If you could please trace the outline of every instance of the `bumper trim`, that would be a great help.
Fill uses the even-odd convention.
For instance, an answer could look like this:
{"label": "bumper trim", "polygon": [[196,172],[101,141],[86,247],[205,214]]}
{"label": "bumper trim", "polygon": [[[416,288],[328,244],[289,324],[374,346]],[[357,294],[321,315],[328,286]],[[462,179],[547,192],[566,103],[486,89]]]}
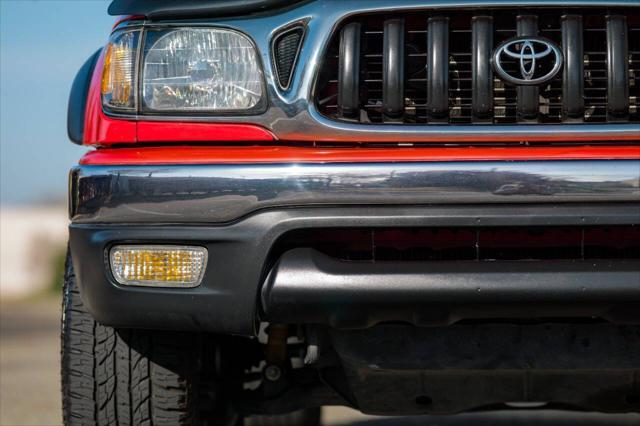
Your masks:
{"label": "bumper trim", "polygon": [[70,214],[74,223],[229,223],[262,209],[316,206],[350,206],[486,204],[574,203],[637,202],[640,198],[640,160],[585,161],[439,162],[292,164],[163,165],[131,166],[78,166],[71,171]]}

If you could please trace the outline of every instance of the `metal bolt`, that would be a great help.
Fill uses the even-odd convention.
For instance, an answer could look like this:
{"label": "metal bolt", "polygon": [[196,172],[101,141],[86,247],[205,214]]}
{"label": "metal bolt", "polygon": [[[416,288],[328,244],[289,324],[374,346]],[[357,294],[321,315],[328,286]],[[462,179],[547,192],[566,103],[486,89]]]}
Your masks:
{"label": "metal bolt", "polygon": [[282,374],[281,370],[278,366],[274,365],[270,365],[265,368],[264,374],[267,380],[276,382],[275,381],[279,380]]}

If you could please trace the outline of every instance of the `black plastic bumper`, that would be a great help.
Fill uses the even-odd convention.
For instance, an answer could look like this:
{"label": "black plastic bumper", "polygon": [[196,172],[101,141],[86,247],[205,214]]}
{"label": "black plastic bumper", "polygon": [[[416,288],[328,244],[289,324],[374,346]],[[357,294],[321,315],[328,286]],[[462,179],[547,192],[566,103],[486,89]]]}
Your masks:
{"label": "black plastic bumper", "polygon": [[[631,203],[592,205],[573,204],[559,205],[529,205],[386,207],[327,207],[282,209],[261,211],[235,223],[222,226],[180,225],[71,224],[70,229],[71,249],[83,299],[89,310],[99,321],[112,326],[166,329],[196,329],[253,336],[257,319],[266,318],[259,301],[261,288],[270,268],[269,254],[276,241],[287,232],[300,229],[371,227],[506,226],[542,225],[639,224],[638,204]],[[547,292],[543,284],[531,281],[522,285],[514,283],[508,299],[493,299],[491,291],[479,292],[475,286],[463,286],[454,291],[450,287],[443,292],[425,290],[421,300],[433,297],[442,303],[444,295],[451,304],[439,303],[431,318],[427,314],[420,318],[420,323],[449,321],[473,308],[476,312],[483,309],[496,317],[534,307],[536,312],[554,314],[563,312],[603,313],[626,320],[640,312],[640,271],[637,283],[629,282],[629,270],[635,267],[627,265],[611,275],[625,279],[602,282],[599,291],[597,282],[590,281],[580,285],[575,279]],[[151,243],[198,244],[208,248],[209,258],[203,284],[194,289],[161,289],[125,287],[115,283],[109,271],[106,255],[110,246],[117,243]],[[398,320],[406,318],[402,302],[389,311],[379,301],[372,300],[369,308],[356,315],[355,306],[349,306],[353,294],[360,294],[359,305],[373,294],[359,293],[345,286],[341,307],[345,313],[351,307],[354,315],[345,315],[343,323],[328,311],[316,316],[301,315],[299,320],[328,321],[330,317],[336,326],[365,326],[375,321],[392,319],[394,311]],[[341,297],[333,293],[324,293],[317,282],[303,302],[311,306],[315,297],[319,303],[310,313],[322,310],[324,296]],[[606,278],[609,271],[604,267],[597,276]],[[454,296],[471,303],[455,304]],[[394,297],[402,298],[400,287],[393,287],[399,290]],[[382,297],[395,293],[390,287]],[[298,322],[294,316],[287,316],[288,320]],[[503,281],[500,285],[504,288],[510,283]]]}
{"label": "black plastic bumper", "polygon": [[268,318],[279,323],[326,323],[336,326],[362,328],[386,321],[401,321],[421,325],[448,324],[464,318],[528,317],[598,317],[619,321],[640,308],[630,304],[640,302],[640,260],[603,261],[459,262],[341,262],[314,250],[301,248],[292,250],[284,254],[272,270],[263,289],[263,304]]}

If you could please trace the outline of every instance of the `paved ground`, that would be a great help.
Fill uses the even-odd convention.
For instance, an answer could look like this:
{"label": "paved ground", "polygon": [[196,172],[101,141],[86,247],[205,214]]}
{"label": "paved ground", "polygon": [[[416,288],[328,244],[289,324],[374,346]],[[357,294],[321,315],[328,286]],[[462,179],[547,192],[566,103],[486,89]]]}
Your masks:
{"label": "paved ground", "polygon": [[[59,339],[58,334],[59,306],[57,300],[46,299],[28,302],[0,303],[0,426],[17,426],[21,425],[38,426],[60,425],[61,421],[59,394]],[[524,412],[509,412],[498,414],[477,414],[452,417],[383,418],[365,417],[349,409],[331,408],[324,412],[325,426],[544,426],[596,426],[640,425],[640,415],[622,416],[607,416],[584,414],[571,414],[556,412],[539,412],[535,414]]]}
{"label": "paved ground", "polygon": [[31,425],[61,425],[59,373],[59,308],[56,301],[43,300],[29,303],[0,303],[0,424],[4,426]]}
{"label": "paved ground", "polygon": [[[59,319],[60,311],[58,299],[42,299],[25,302],[0,302],[0,426],[52,426],[61,424],[59,371]],[[351,410],[334,408],[327,413],[327,426],[345,426],[367,418]]]}

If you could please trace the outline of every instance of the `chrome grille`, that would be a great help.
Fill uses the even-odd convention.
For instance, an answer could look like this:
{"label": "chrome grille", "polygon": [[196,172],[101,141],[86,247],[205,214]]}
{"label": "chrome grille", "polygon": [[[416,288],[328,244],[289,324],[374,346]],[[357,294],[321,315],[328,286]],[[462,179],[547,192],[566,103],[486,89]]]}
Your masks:
{"label": "chrome grille", "polygon": [[[427,124],[492,124],[637,123],[640,119],[637,103],[640,87],[640,13],[631,9],[566,8],[548,9],[531,9],[483,11],[448,11],[357,15],[342,24],[333,36],[318,79],[316,104],[321,113],[330,118],[357,123]],[[523,95],[519,102],[518,88],[505,83],[492,72],[485,77],[490,79],[492,98],[487,110],[482,110],[474,100],[474,83],[473,66],[474,37],[486,38],[493,48],[503,41],[517,35],[517,22],[522,19],[533,19],[539,36],[552,40],[566,51],[569,47],[563,36],[579,34],[582,46],[573,46],[581,48],[581,63],[573,62],[550,81],[538,87],[532,116],[522,115]],[[429,68],[429,55],[444,51],[448,61],[446,68],[446,99],[438,93],[443,80],[434,82],[438,70]],[[384,70],[384,56],[394,54],[389,49],[402,50],[402,66],[393,70],[398,76]],[[400,25],[404,38],[394,46],[385,45],[385,32],[394,31],[394,25]],[[391,98],[383,96],[384,88],[402,92],[403,102],[397,106]],[[489,30],[483,32],[473,24],[477,20],[486,20]],[[563,78],[582,82],[580,90],[563,83]],[[353,58],[345,58],[349,45],[359,47]],[[623,84],[612,76],[624,74],[628,75]],[[628,58],[623,69],[616,57]],[[385,78],[399,80],[402,84],[386,82]],[[566,21],[574,21],[576,25],[566,25]],[[429,38],[429,30],[438,32]],[[435,102],[442,106],[433,108]]]}

